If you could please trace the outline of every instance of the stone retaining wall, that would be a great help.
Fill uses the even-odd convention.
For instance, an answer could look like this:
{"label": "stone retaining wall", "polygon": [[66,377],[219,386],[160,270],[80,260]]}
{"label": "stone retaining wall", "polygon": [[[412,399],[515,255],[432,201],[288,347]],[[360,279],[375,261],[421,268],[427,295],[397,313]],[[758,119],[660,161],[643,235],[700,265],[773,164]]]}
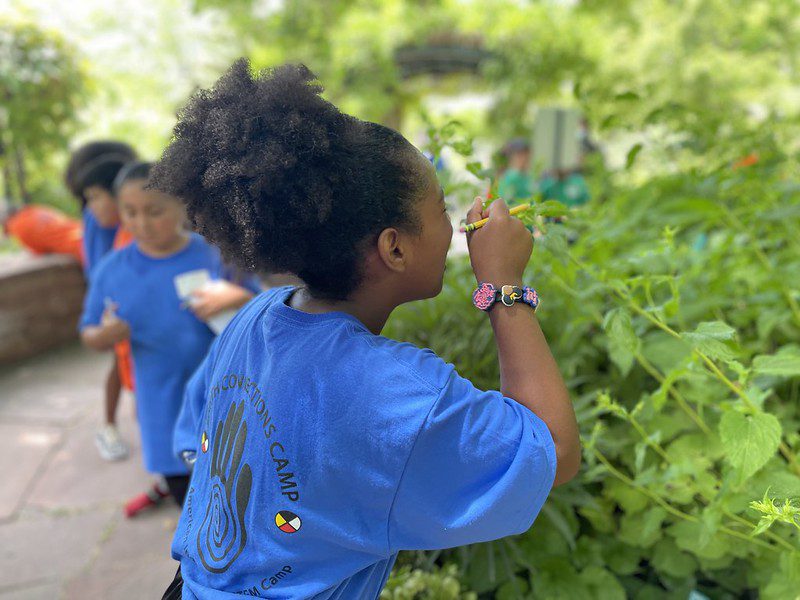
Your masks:
{"label": "stone retaining wall", "polygon": [[0,364],[11,363],[37,354],[77,338],[77,324],[80,316],[86,286],[81,268],[72,258],[58,255],[34,256],[20,254],[0,256]]}

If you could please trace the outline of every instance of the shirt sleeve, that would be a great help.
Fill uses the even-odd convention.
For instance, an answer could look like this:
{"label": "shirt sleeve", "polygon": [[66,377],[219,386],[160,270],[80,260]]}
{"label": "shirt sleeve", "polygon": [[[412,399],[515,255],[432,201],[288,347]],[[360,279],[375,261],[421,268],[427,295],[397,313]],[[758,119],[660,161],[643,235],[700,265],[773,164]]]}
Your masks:
{"label": "shirt sleeve", "polygon": [[84,304],[79,326],[79,330],[83,330],[85,327],[98,325],[100,324],[105,305],[104,279],[101,275],[90,280],[88,290],[84,298]]}
{"label": "shirt sleeve", "polygon": [[430,411],[417,437],[400,480],[389,516],[388,533],[390,551],[446,548],[486,541],[524,532],[529,529],[548,495],[554,480],[556,468],[555,446],[546,424],[525,407],[495,391],[483,392],[453,371]]}
{"label": "shirt sleeve", "polygon": [[211,374],[213,369],[219,338],[218,336],[213,342],[205,358],[189,380],[185,388],[181,407],[173,434],[173,453],[181,459],[184,451],[197,452],[200,443],[199,430],[199,425],[207,399]]}

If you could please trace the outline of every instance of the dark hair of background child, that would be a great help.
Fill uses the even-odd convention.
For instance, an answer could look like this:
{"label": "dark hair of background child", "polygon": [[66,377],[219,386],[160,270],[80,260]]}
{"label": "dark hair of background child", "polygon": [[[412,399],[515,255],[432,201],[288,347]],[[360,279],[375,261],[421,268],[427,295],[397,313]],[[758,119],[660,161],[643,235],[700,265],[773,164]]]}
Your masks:
{"label": "dark hair of background child", "polygon": [[111,193],[113,189],[113,182],[119,171],[126,163],[136,159],[136,152],[126,143],[114,141],[94,141],[83,145],[72,153],[65,172],[65,183],[70,192],[85,205],[84,191],[91,186],[98,186]]}
{"label": "dark hair of background child", "polygon": [[113,193],[116,195],[125,183],[136,180],[148,180],[153,164],[152,162],[138,161],[133,161],[125,165],[120,169],[113,182]]}
{"label": "dark hair of background child", "polygon": [[375,241],[382,230],[394,226],[416,234],[421,228],[414,205],[424,194],[426,159],[397,131],[346,115],[321,97],[322,88],[304,65],[287,65],[252,76],[248,61],[239,59],[212,89],[199,91],[181,112],[171,143],[151,173],[151,186],[183,199],[195,228],[220,248],[228,259],[249,270],[294,273],[302,279],[316,298],[345,299],[361,283],[365,244]]}

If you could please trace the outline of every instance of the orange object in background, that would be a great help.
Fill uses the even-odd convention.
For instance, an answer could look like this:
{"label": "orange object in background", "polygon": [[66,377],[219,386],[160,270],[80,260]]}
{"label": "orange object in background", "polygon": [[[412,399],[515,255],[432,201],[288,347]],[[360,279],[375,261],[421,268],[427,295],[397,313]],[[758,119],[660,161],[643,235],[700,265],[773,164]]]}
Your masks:
{"label": "orange object in background", "polygon": [[15,238],[26,248],[36,254],[63,254],[72,256],[83,264],[83,255],[82,242],[83,230],[81,222],[77,219],[72,218],[54,208],[40,205],[28,205],[21,208],[9,217],[5,226],[7,233]]}
{"label": "orange object in background", "polygon": [[124,388],[130,391],[135,391],[135,387],[132,352],[130,342],[127,340],[115,344],[114,349],[117,361],[117,365],[121,383]]}
{"label": "orange object in background", "polygon": [[[14,237],[27,249],[36,254],[64,254],[72,256],[83,264],[83,228],[81,222],[51,207],[39,205],[27,205],[14,212],[6,221],[5,228],[8,235]],[[114,350],[117,359],[121,383],[126,390],[134,391],[134,379],[131,347],[128,340],[115,345]],[[113,249],[120,249],[130,244],[134,237],[126,230],[119,228],[114,240]]]}
{"label": "orange object in background", "polygon": [[113,249],[116,250],[123,248],[127,246],[134,241],[133,235],[127,230],[120,226],[115,236],[113,243]]}
{"label": "orange object in background", "polygon": [[752,166],[758,163],[759,159],[758,155],[756,153],[752,153],[747,155],[733,163],[732,168],[734,170],[746,167]]}
{"label": "orange object in background", "polygon": [[[135,391],[132,351],[129,340],[115,344],[114,350],[116,355],[121,384],[126,390]],[[120,226],[115,236],[113,243],[113,249],[116,250],[123,248],[130,244],[134,239],[131,233]]]}

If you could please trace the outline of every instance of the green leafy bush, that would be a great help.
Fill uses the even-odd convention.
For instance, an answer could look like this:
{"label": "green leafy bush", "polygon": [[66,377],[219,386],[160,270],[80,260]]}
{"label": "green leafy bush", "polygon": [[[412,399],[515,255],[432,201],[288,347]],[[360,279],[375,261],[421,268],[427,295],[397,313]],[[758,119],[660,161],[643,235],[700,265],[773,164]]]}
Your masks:
{"label": "green leafy bush", "polygon": [[42,197],[58,196],[59,177],[52,176],[52,153],[66,147],[78,121],[78,111],[83,101],[86,87],[86,77],[73,49],[57,34],[28,23],[0,19],[0,129],[0,169],[3,179],[3,194],[10,198],[17,197],[29,202]]}
{"label": "green leafy bush", "polygon": [[471,592],[464,591],[457,576],[458,570],[453,564],[438,569],[426,570],[404,566],[394,570],[386,586],[380,595],[380,600],[476,600],[477,596]]}
{"label": "green leafy bush", "polygon": [[[747,169],[681,173],[657,177],[638,187],[615,187],[608,200],[589,205],[562,225],[531,217],[542,229],[526,278],[541,292],[540,320],[573,396],[583,438],[585,461],[578,479],[554,491],[532,529],[523,536],[439,554],[439,560],[455,561],[468,588],[500,598],[684,598],[695,589],[712,598],[796,598],[800,592],[800,409],[800,285],[800,204],[796,185],[788,178],[796,164],[780,155]],[[389,323],[388,335],[433,348],[481,388],[498,388],[500,378],[489,320],[469,304],[475,282],[466,257],[454,257],[448,270],[444,291],[438,298],[400,308]],[[540,215],[559,208],[549,203],[536,206]]]}

